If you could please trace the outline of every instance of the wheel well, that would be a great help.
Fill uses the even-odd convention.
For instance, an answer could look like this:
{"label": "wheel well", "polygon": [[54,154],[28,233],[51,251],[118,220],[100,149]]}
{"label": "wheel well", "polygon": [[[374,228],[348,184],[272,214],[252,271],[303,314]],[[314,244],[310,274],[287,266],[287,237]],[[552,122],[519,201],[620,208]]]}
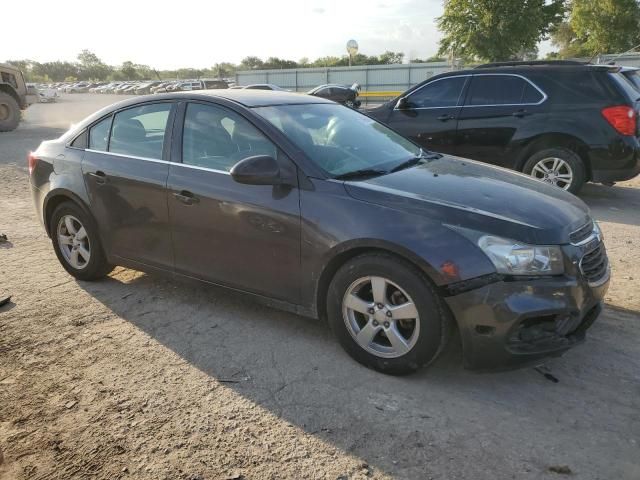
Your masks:
{"label": "wheel well", "polygon": [[3,92],[8,94],[12,96],[18,104],[19,108],[22,108],[22,103],[16,91],[10,86],[6,84],[0,84],[0,92]]}
{"label": "wheel well", "polygon": [[591,167],[588,158],[588,153],[589,147],[582,141],[576,137],[566,134],[545,134],[531,141],[527,147],[523,151],[518,161],[516,169],[522,171],[527,160],[536,153],[542,150],[552,148],[565,148],[570,150],[578,155],[585,166],[587,176],[587,180],[591,179]]}
{"label": "wheel well", "polygon": [[51,236],[50,225],[51,216],[57,207],[62,203],[67,201],[76,204],[86,212],[88,213],[86,206],[80,201],[70,196],[63,193],[61,193],[52,197],[47,200],[44,213],[43,213],[45,228],[48,235]]}
{"label": "wheel well", "polygon": [[326,298],[330,284],[335,274],[345,263],[354,258],[365,253],[371,253],[380,252],[399,257],[415,266],[422,271],[425,271],[422,268],[409,258],[391,250],[377,247],[355,247],[340,253],[334,256],[325,267],[321,274],[316,291],[316,306],[318,318],[322,319],[326,319]]}

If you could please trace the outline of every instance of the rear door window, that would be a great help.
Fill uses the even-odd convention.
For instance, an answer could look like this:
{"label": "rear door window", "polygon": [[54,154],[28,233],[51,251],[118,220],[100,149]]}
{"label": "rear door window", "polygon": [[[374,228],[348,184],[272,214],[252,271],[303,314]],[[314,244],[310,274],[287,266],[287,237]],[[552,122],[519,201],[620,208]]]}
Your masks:
{"label": "rear door window", "polygon": [[520,77],[511,75],[474,75],[467,97],[466,105],[479,106],[509,105],[528,104],[540,102],[543,98],[542,94],[526,80]]}
{"label": "rear door window", "polygon": [[468,77],[452,77],[434,81],[411,93],[408,98],[408,105],[412,108],[456,107]]}
{"label": "rear door window", "polygon": [[139,106],[122,111],[116,114],[114,118],[109,147],[110,152],[126,155],[159,160],[163,158],[163,151],[164,139],[169,116],[172,107],[172,103],[158,103]]}
{"label": "rear door window", "polygon": [[89,149],[100,151],[106,151],[107,149],[112,117],[111,115],[95,124],[89,131]]}

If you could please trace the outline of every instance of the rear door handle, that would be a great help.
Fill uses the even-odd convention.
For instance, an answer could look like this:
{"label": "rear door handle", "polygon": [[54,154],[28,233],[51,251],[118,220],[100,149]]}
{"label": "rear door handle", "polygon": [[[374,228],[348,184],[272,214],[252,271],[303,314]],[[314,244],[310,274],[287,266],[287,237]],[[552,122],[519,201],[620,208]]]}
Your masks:
{"label": "rear door handle", "polygon": [[449,120],[453,120],[454,118],[454,117],[448,114],[446,114],[438,117],[436,118],[440,121],[445,122]]}
{"label": "rear door handle", "polygon": [[177,200],[186,205],[192,205],[199,202],[199,199],[191,192],[185,190],[181,190],[183,191],[173,193],[174,196]]}
{"label": "rear door handle", "polygon": [[516,117],[521,118],[532,114],[526,110],[522,109],[512,113],[513,116]]}
{"label": "rear door handle", "polygon": [[101,185],[106,183],[107,179],[106,174],[102,171],[97,170],[99,171],[93,172],[89,172],[88,175],[94,178],[95,178],[96,183]]}

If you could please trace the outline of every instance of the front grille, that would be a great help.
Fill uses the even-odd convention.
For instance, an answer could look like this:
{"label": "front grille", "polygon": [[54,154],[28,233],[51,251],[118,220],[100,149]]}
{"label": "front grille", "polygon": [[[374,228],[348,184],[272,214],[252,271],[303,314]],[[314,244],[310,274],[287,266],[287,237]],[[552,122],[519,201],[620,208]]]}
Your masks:
{"label": "front grille", "polygon": [[594,229],[594,226],[592,222],[589,222],[577,230],[570,234],[570,242],[575,245],[580,243],[588,238],[592,233]]}
{"label": "front grille", "polygon": [[585,278],[591,283],[599,281],[606,275],[608,266],[608,261],[605,247],[603,242],[599,242],[594,248],[585,253],[580,262],[580,269]]}

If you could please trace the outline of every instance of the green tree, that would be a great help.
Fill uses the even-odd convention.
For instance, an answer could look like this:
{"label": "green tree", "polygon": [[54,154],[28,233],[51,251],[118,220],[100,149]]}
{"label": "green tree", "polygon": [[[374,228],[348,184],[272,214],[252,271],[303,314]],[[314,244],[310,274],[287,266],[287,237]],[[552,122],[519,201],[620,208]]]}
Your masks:
{"label": "green tree", "polygon": [[415,58],[410,60],[411,63],[422,63],[441,62],[445,62],[447,61],[446,57],[436,55],[429,57],[426,59]]}
{"label": "green tree", "polygon": [[237,67],[235,64],[228,62],[219,62],[221,63],[216,63],[212,69],[212,74],[217,78],[222,78],[229,77],[235,74]]}
{"label": "green tree", "polygon": [[380,64],[402,64],[405,54],[401,52],[384,51],[384,53],[378,56],[378,60]]}
{"label": "green tree", "polygon": [[138,73],[136,67],[133,62],[129,61],[124,61],[119,69],[125,79],[130,80],[134,80],[139,78]]}
{"label": "green tree", "polygon": [[520,52],[528,52],[535,48],[540,40],[546,38],[552,26],[560,22],[564,11],[563,0],[445,0],[444,14],[436,20],[443,35],[440,44],[439,54],[455,58],[464,57],[481,60],[496,61],[516,59]]}
{"label": "green tree", "polygon": [[297,62],[291,60],[281,59],[277,57],[269,57],[264,63],[261,68],[268,69],[284,69],[295,68],[298,66]]}
{"label": "green tree", "polygon": [[66,77],[78,75],[78,65],[74,63],[63,61],[54,61],[34,65],[33,70],[35,74],[45,77],[47,77],[56,82],[63,81]]}
{"label": "green tree", "polygon": [[245,70],[260,69],[263,67],[264,63],[259,57],[253,56],[248,56],[243,59],[240,64],[239,67],[240,70]]}
{"label": "green tree", "polygon": [[102,80],[107,78],[112,72],[113,68],[104,63],[92,52],[85,49],[80,52],[77,57],[79,64],[79,69],[78,76],[82,79],[87,79]]}
{"label": "green tree", "polygon": [[595,55],[601,53],[614,53],[627,51],[639,43],[640,13],[640,6],[636,0],[571,0],[570,5],[570,11],[569,26],[575,34],[574,42],[583,47],[584,51],[590,55]]}

